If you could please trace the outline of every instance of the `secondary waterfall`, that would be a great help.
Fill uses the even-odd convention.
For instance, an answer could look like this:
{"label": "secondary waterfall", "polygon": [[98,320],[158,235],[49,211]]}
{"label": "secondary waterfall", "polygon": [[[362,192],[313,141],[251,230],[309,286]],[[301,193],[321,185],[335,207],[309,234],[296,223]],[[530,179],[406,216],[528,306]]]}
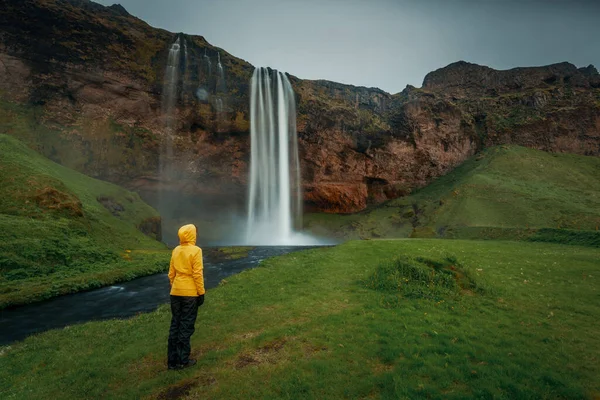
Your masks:
{"label": "secondary waterfall", "polygon": [[256,68],[251,81],[250,117],[251,147],[250,180],[248,206],[247,242],[251,244],[295,244],[306,243],[294,231],[294,226],[301,226],[301,211],[300,173],[297,142],[295,97],[290,82],[284,73],[264,68]]}
{"label": "secondary waterfall", "polygon": [[218,68],[218,77],[217,90],[220,91],[226,91],[226,87],[224,71],[221,62],[220,57],[220,53],[217,53],[218,57],[217,70]]}
{"label": "secondary waterfall", "polygon": [[[178,97],[178,90],[180,78],[180,64],[181,44],[182,38],[178,37],[170,47],[167,62],[163,84],[162,101],[162,110],[165,127],[165,133],[161,140],[160,146],[159,165],[159,178],[166,186],[175,179],[175,169],[172,164],[174,162],[173,145],[173,139],[176,129],[175,107]],[[164,221],[169,220],[172,216],[175,206],[173,195],[164,191],[160,191],[158,201],[158,209],[163,219],[163,238],[165,225]]]}
{"label": "secondary waterfall", "polygon": [[207,68],[207,76],[211,76],[212,72],[211,62],[210,59],[207,54],[207,50],[205,49],[203,58],[204,58]]}
{"label": "secondary waterfall", "polygon": [[180,50],[181,48],[181,38],[178,38],[171,46],[169,52],[163,85],[162,110],[166,118],[166,126],[169,134],[172,134],[172,130],[174,129],[173,116],[174,105],[177,98],[177,92],[179,77]]}

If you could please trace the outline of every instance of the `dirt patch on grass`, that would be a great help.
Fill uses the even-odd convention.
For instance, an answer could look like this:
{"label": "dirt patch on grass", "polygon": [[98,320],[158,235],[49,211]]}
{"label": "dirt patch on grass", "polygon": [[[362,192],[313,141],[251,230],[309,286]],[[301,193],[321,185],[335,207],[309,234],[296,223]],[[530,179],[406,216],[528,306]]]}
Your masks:
{"label": "dirt patch on grass", "polygon": [[204,355],[212,351],[217,351],[222,350],[228,346],[222,345],[218,345],[209,343],[204,345],[197,348],[192,349],[190,357],[196,359],[201,359]]}
{"label": "dirt patch on grass", "polygon": [[132,374],[143,377],[147,377],[149,378],[155,376],[161,371],[166,369],[166,364],[165,366],[164,360],[160,360],[156,359],[151,356],[146,356],[129,365],[128,370],[130,374]]}
{"label": "dirt patch on grass", "polygon": [[378,362],[373,366],[373,372],[375,375],[379,375],[390,372],[394,370],[395,366],[394,364],[386,364]]}
{"label": "dirt patch on grass", "polygon": [[317,353],[324,352],[322,351],[326,351],[329,349],[325,346],[319,345],[315,345],[310,343],[306,343],[303,347],[304,352],[306,356],[311,356]]}
{"label": "dirt patch on grass", "polygon": [[194,388],[215,385],[217,382],[216,378],[210,375],[202,375],[200,376],[183,380],[175,384],[168,387],[156,395],[155,399],[160,400],[174,400],[183,398],[189,395]]}
{"label": "dirt patch on grass", "polygon": [[233,335],[233,337],[237,340],[245,340],[253,338],[257,336],[262,333],[262,330],[258,331],[254,331],[246,332],[241,334]]}
{"label": "dirt patch on grass", "polygon": [[447,387],[440,391],[444,395],[448,395],[453,394],[455,395],[459,393],[466,394],[471,394],[471,390],[469,386],[465,383],[458,381],[454,381]]}
{"label": "dirt patch on grass", "polygon": [[52,187],[44,187],[35,193],[34,200],[41,209],[50,211],[54,211],[74,217],[83,217],[83,210],[81,201],[75,196],[58,190]]}
{"label": "dirt patch on grass", "polygon": [[235,363],[235,368],[237,369],[241,369],[251,365],[256,365],[260,363],[260,361],[256,358],[255,358],[253,354],[249,353],[242,353],[238,358]]}
{"label": "dirt patch on grass", "polygon": [[253,351],[245,351],[239,355],[234,364],[236,369],[241,369],[253,365],[259,365],[265,363],[276,363],[278,358],[277,355],[284,347],[287,341],[285,338],[280,338],[267,343],[264,345]]}
{"label": "dirt patch on grass", "polygon": [[168,387],[157,395],[156,399],[161,400],[173,400],[180,399],[189,394],[190,392],[198,383],[195,379],[188,379],[177,383]]}
{"label": "dirt patch on grass", "polygon": [[287,341],[286,339],[282,338],[280,338],[266,344],[263,347],[259,348],[260,351],[265,352],[277,352],[281,350],[284,346]]}

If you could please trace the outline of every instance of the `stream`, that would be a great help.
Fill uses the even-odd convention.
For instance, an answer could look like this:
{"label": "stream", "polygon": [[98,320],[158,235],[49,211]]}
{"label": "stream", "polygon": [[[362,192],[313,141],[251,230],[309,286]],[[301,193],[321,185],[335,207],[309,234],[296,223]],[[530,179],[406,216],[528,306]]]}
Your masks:
{"label": "stream", "polygon": [[[42,302],[0,311],[0,347],[24,339],[33,334],[89,321],[131,317],[139,314],[153,311],[161,305],[169,302],[169,281],[166,273],[161,273],[89,291],[62,296]],[[254,248],[248,252],[248,256],[241,259],[216,261],[204,260],[204,270],[205,288],[210,289],[216,287],[222,279],[247,269],[256,267],[263,259],[309,248],[315,246],[266,246]]]}

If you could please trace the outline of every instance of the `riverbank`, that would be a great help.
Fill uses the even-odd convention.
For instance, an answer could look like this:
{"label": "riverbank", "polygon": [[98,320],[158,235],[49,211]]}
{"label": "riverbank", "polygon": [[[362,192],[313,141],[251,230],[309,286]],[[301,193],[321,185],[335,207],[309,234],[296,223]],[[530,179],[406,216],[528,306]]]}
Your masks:
{"label": "riverbank", "polygon": [[[30,335],[81,323],[118,318],[129,318],[140,314],[154,311],[160,306],[169,302],[169,282],[166,271],[150,275],[88,291],[58,297],[48,300],[10,309],[0,310],[0,324],[3,328],[0,332],[0,347],[26,338]],[[302,250],[307,247],[286,247],[268,246],[254,248],[246,247],[206,248],[204,252],[204,276],[205,288],[210,289],[217,287],[222,280],[248,269],[255,267],[267,258]]]}
{"label": "riverbank", "polygon": [[[332,248],[307,250],[264,261],[259,267],[228,278],[221,286],[208,291],[191,345],[200,365],[182,372],[167,372],[165,363],[166,343],[170,314],[167,306],[133,319],[87,323],[45,333],[0,350],[1,397],[30,398],[180,398],[340,398],[344,397],[431,398],[592,398],[600,393],[600,368],[597,361],[600,343],[595,326],[600,307],[597,301],[600,249],[537,243],[459,241],[418,239],[412,240],[351,242]],[[424,286],[410,276],[426,278]],[[420,275],[430,265],[432,274]],[[454,286],[448,276],[457,278]]]}
{"label": "riverbank", "polygon": [[[65,295],[72,294],[130,281],[139,278],[168,271],[171,250],[166,249],[162,250],[126,250],[119,254],[106,252],[109,256],[105,254],[90,256],[93,262],[87,263],[85,269],[77,268],[57,271],[48,275],[16,280],[6,280],[0,281],[0,310],[34,303]],[[216,263],[246,258],[253,247],[229,246],[227,247],[210,247],[204,248],[204,258]]]}
{"label": "riverbank", "polygon": [[65,295],[94,289],[132,280],[137,278],[167,271],[170,257],[170,250],[151,250],[125,251],[120,256],[116,255],[108,258],[94,258],[93,268],[88,266],[83,270],[75,268],[69,270],[65,269],[46,275],[10,281],[4,280],[0,282],[0,310],[33,303]]}

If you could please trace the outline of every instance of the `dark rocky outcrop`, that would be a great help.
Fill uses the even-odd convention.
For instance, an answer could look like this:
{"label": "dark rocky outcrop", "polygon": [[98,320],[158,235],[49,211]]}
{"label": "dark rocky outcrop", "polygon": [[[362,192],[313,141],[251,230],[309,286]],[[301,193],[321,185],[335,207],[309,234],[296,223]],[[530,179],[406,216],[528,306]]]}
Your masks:
{"label": "dark rocky outcrop", "polygon": [[573,87],[584,88],[592,87],[598,80],[598,71],[591,65],[586,68],[579,68],[567,62],[547,66],[518,68],[502,71],[495,70],[485,66],[460,61],[427,74],[423,83],[423,89],[442,92],[456,96],[475,96],[494,95],[539,88],[546,88],[555,85],[567,84]]}
{"label": "dark rocky outcrop", "polygon": [[146,235],[158,241],[162,241],[162,230],[161,225],[162,225],[160,217],[152,217],[146,219],[142,221],[138,227],[139,230]]}
{"label": "dark rocky outcrop", "polygon": [[114,216],[118,217],[121,213],[125,211],[125,207],[114,199],[114,198],[106,196],[101,196],[97,198],[97,201],[101,204]]}
{"label": "dark rocky outcrop", "polygon": [[[89,175],[135,189],[154,205],[158,191],[202,199],[216,207],[241,208],[245,198],[249,160],[249,84],[253,66],[208,43],[203,37],[175,34],[151,27],[119,6],[104,7],[86,0],[25,0],[0,7],[0,120],[6,131],[24,140],[50,158]],[[600,76],[594,67],[578,68],[568,63],[501,71],[460,61],[426,75],[422,88],[407,87],[403,92],[391,95],[379,89],[350,86],[327,81],[308,81],[289,76],[297,96],[299,144],[306,210],[353,213],[373,204],[408,193],[447,172],[485,146],[512,143],[548,151],[600,156]],[[160,145],[167,132],[161,106],[163,82],[169,47],[178,36],[185,42],[189,61],[180,65],[182,77],[175,111],[177,136],[172,164],[178,176],[174,181],[162,182],[158,174]],[[219,82],[214,70],[218,52],[225,72],[225,83]],[[212,71],[207,67],[205,54],[212,63]]]}

